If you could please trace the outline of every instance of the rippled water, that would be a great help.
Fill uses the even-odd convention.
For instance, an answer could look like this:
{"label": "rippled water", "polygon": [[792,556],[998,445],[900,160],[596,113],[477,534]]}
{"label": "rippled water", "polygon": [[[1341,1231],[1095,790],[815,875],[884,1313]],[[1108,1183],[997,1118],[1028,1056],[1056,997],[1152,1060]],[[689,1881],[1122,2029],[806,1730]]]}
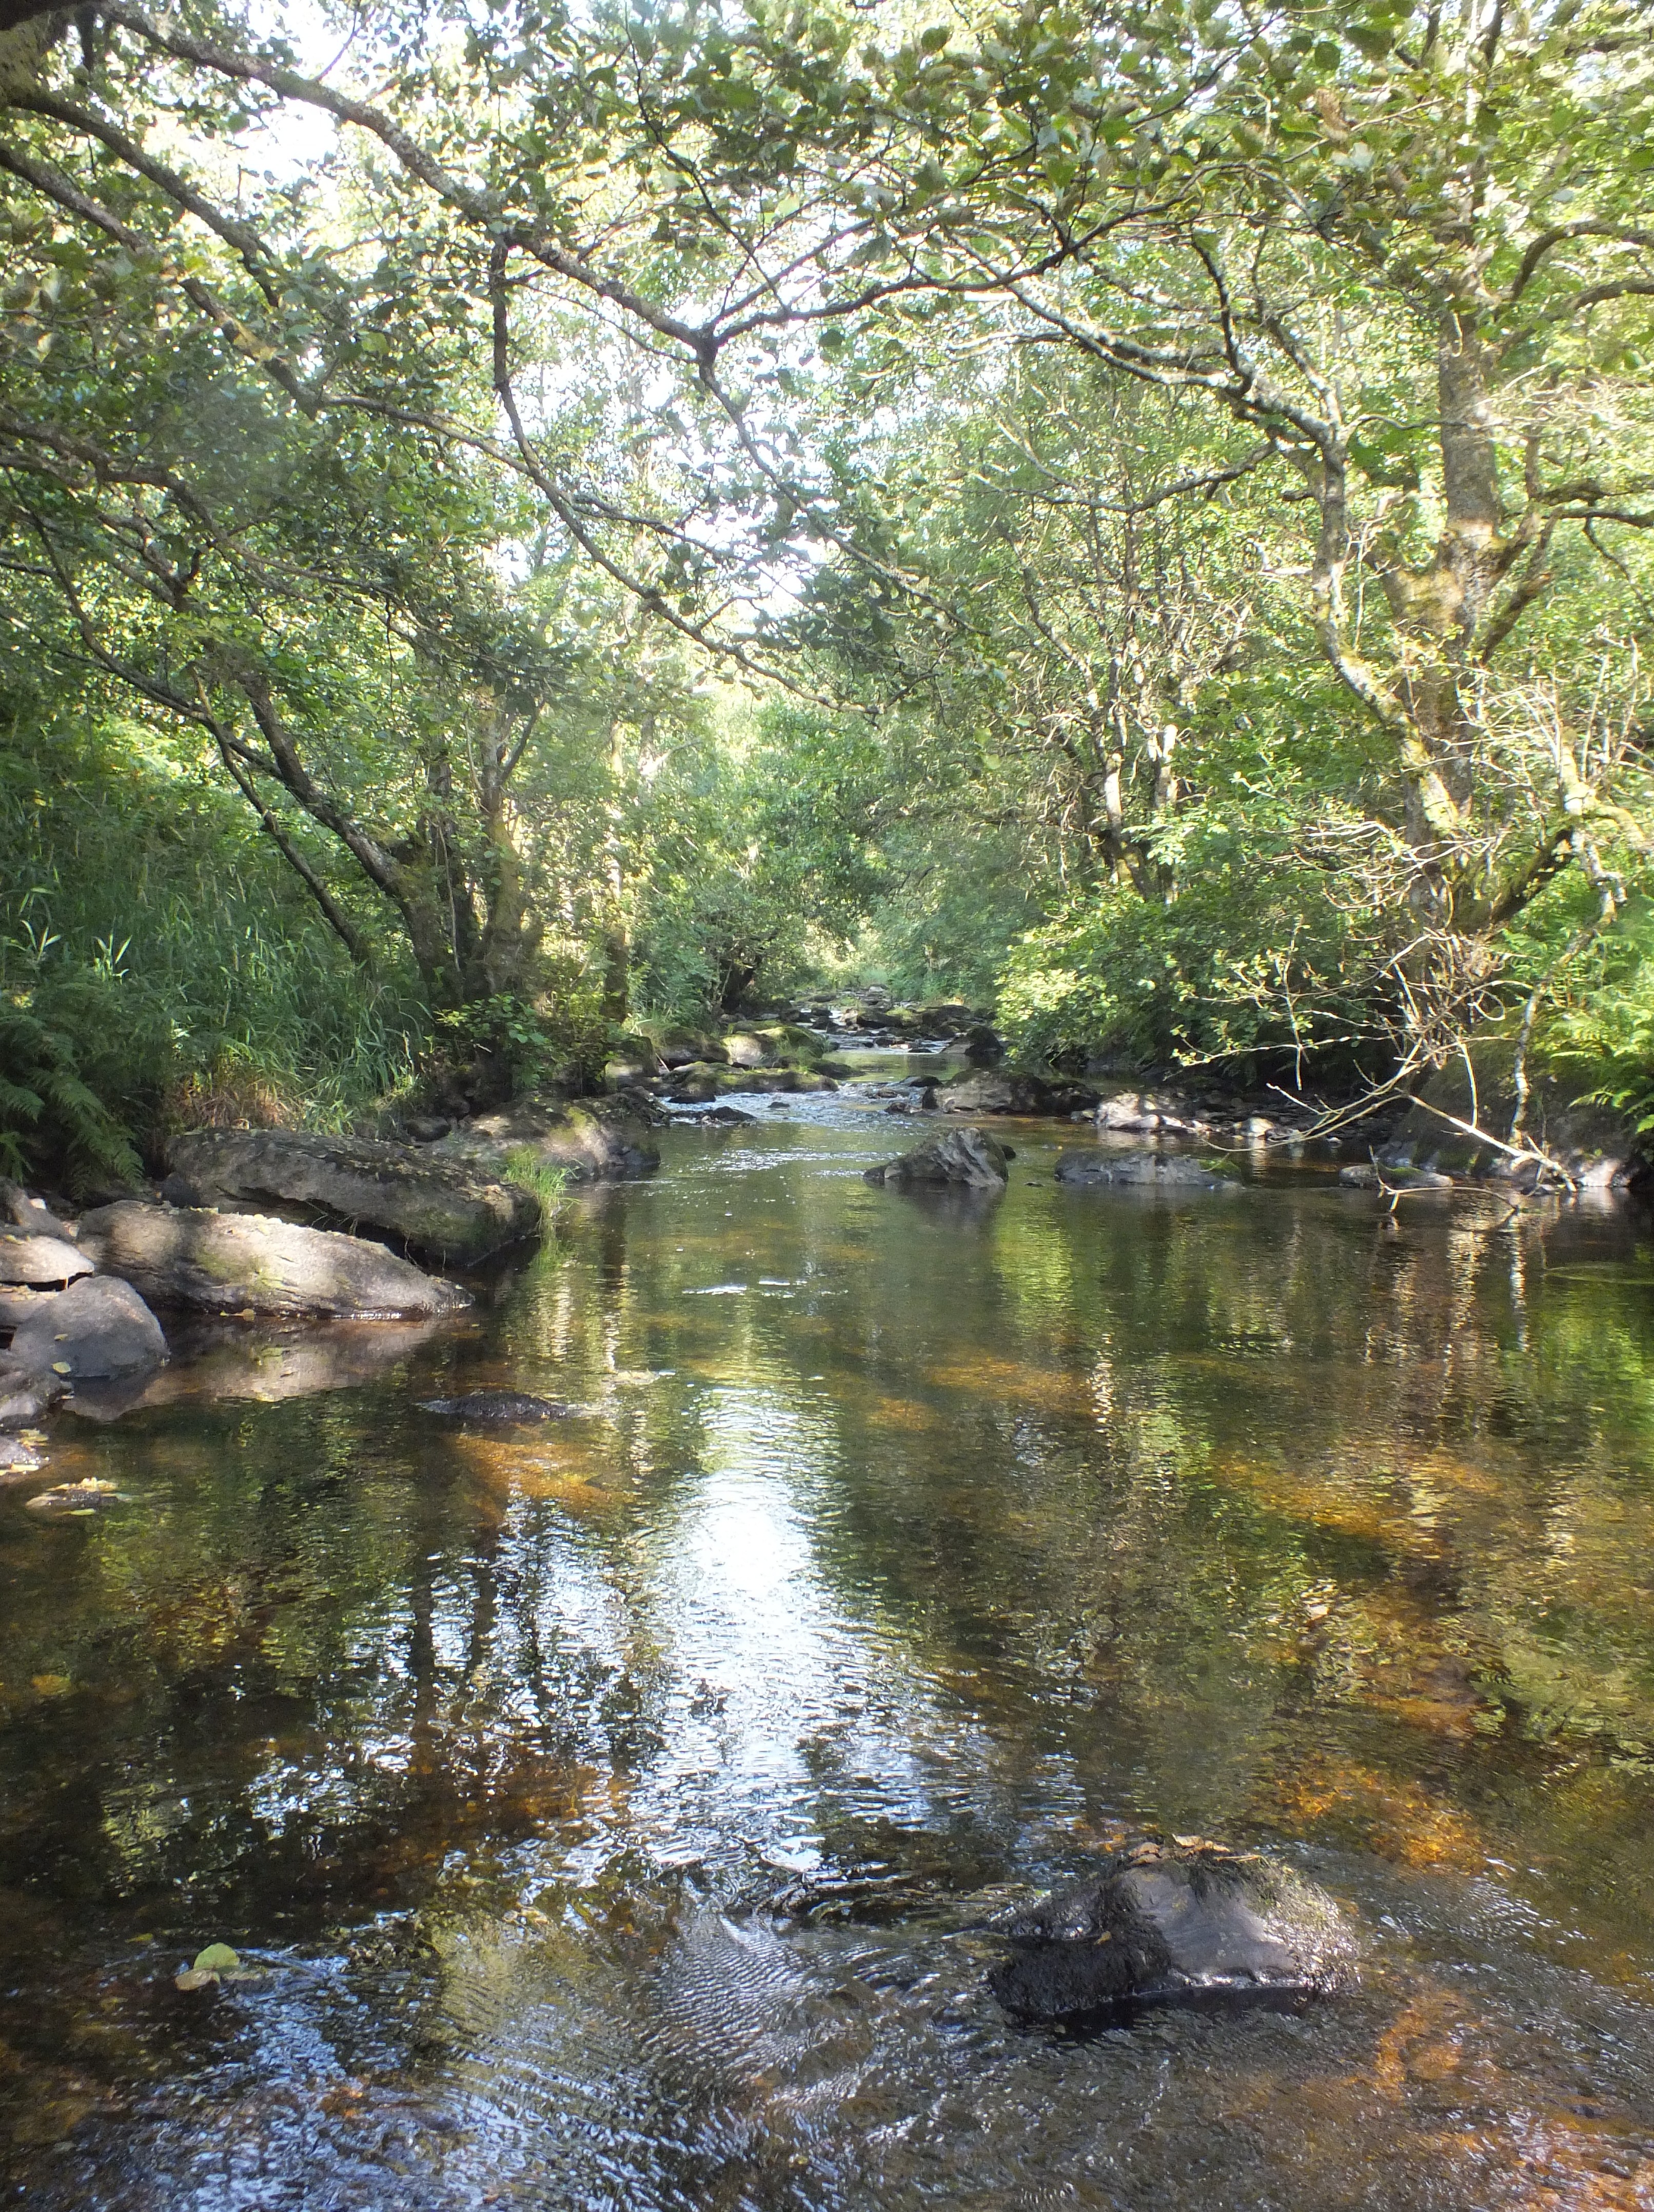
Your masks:
{"label": "rippled water", "polygon": [[[791,1102],[749,1131],[672,1133],[659,1177],[582,1198],[556,1245],[493,1284],[476,1313],[435,1331],[236,1334],[117,1423],[62,1425],[47,1479],[112,1478],[127,1502],[96,1519],[49,1522],[0,1493],[0,2165],[16,2201],[52,2208],[851,2207],[1286,2209],[1654,2205],[1654,1256],[1641,1218],[1420,1195],[1389,1213],[1301,1163],[1235,1196],[1064,1189],[1049,1173],[1064,1129],[1023,1124],[1009,1193],[987,1206],[909,1199],[861,1182],[915,1127],[835,1103]],[[1164,2017],[1090,2038],[1013,2027],[986,1993],[994,1916],[1141,1824],[1280,1848],[1342,1899],[1363,1935],[1362,1989],[1302,2016]],[[454,1428],[414,1401],[491,1384],[576,1401],[578,1417],[532,1431]],[[172,1977],[208,1942],[234,1943],[259,1978],[191,1994]]]}

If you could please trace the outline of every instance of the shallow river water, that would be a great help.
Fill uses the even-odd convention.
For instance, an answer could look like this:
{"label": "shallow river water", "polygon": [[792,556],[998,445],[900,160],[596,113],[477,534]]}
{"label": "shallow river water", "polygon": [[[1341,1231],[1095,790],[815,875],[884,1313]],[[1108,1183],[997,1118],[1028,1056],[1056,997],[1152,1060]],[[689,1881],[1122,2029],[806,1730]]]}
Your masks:
{"label": "shallow river water", "polygon": [[[556,1238],[440,1330],[248,1333],[116,1423],[60,1422],[47,1479],[112,1478],[126,1501],[94,1519],[50,1522],[0,1492],[0,2169],[10,2201],[78,2212],[423,2212],[473,2207],[1241,2210],[1654,2206],[1654,1265],[1643,1217],[1420,1195],[1389,1213],[1310,1162],[1280,1164],[1237,1195],[1065,1189],[1049,1171],[1071,1129],[1021,1123],[1009,1192],[988,1205],[901,1197],[860,1179],[918,1126],[858,1109],[849,1095],[769,1108],[752,1130],[668,1132],[657,1177],[581,1196]],[[1014,2026],[987,1993],[996,1916],[1142,1826],[1280,1850],[1341,1899],[1361,1933],[1360,1989],[1301,2014],[1162,2015],[1084,2036]],[[535,1431],[456,1427],[416,1401],[492,1384],[575,1401],[576,1414]],[[208,1942],[234,1944],[254,1978],[191,1992],[173,1977]]]}

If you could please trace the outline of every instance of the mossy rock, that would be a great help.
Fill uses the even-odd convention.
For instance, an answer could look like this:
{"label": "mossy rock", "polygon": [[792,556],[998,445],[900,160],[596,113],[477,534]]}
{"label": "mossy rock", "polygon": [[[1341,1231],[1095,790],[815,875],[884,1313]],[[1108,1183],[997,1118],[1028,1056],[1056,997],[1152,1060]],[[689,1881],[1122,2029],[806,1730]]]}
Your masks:
{"label": "mossy rock", "polygon": [[727,1060],[726,1049],[718,1038],[709,1033],[684,1025],[662,1024],[649,1032],[656,1053],[668,1068],[676,1071],[700,1063],[722,1063]]}

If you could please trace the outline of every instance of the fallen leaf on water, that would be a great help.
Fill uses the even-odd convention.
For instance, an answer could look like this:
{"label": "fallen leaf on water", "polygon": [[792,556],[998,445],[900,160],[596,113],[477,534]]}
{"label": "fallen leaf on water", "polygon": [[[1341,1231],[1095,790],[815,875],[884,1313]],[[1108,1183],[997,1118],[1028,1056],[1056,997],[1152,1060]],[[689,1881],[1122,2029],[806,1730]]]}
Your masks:
{"label": "fallen leaf on water", "polygon": [[184,1968],[174,1976],[174,1986],[181,1991],[191,1992],[219,1984],[220,1978],[217,1972]]}
{"label": "fallen leaf on water", "polygon": [[54,1697],[67,1693],[73,1686],[71,1678],[64,1674],[48,1673],[37,1674],[31,1678],[32,1687],[43,1697]]}
{"label": "fallen leaf on water", "polygon": [[230,1947],[219,1942],[205,1947],[193,1960],[193,1971],[217,1972],[238,1971],[240,1965],[239,1954]]}
{"label": "fallen leaf on water", "polygon": [[69,1376],[71,1372],[71,1364],[66,1361],[57,1361],[51,1364],[52,1371],[59,1376]]}

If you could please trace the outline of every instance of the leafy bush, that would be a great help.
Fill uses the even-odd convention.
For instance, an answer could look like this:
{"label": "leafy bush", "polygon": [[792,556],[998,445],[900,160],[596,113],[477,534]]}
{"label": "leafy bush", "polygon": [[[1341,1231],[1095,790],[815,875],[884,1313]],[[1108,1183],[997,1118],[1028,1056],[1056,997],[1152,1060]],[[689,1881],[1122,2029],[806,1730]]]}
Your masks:
{"label": "leafy bush", "polygon": [[1138,1066],[1313,1055],[1322,1062],[1347,1053],[1361,1028],[1353,971],[1362,964],[1351,919],[1327,899],[1325,878],[1280,850],[1262,850],[1256,834],[1209,817],[1186,836],[1181,894],[1166,904],[1142,898],[1130,886],[1108,886],[1082,896],[1014,944],[1001,978],[998,1018],[1018,1059],[1067,1068],[1104,1060]]}

